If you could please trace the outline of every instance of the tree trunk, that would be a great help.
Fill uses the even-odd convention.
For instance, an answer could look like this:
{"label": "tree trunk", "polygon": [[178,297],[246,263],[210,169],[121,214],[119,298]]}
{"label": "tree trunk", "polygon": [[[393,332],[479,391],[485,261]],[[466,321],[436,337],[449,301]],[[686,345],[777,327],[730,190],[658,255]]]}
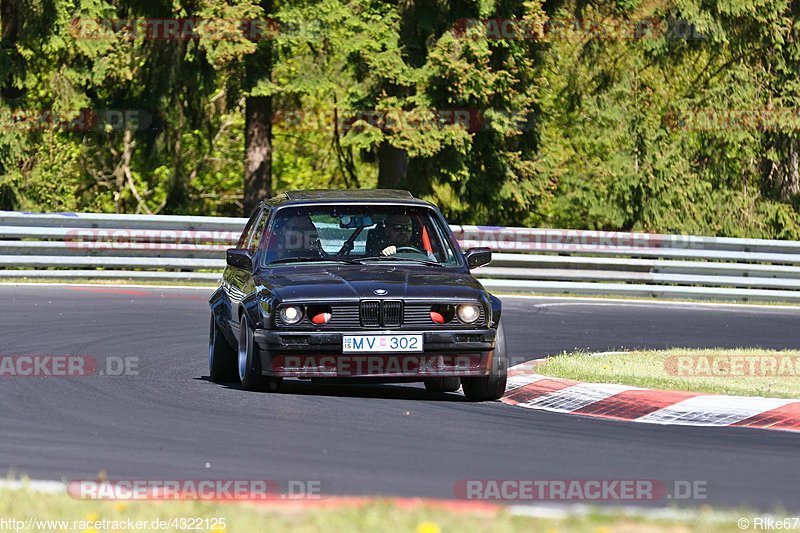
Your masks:
{"label": "tree trunk", "polygon": [[383,141],[380,146],[378,152],[379,163],[378,188],[398,188],[402,189],[407,187],[408,155],[406,151],[393,146],[387,141]]}
{"label": "tree trunk", "polygon": [[786,159],[784,163],[784,173],[782,194],[785,199],[789,199],[800,194],[800,142],[797,138],[789,137],[787,141]]}
{"label": "tree trunk", "polygon": [[[245,216],[249,216],[260,201],[272,196],[272,97],[264,95],[251,95],[246,98],[245,105],[245,166],[243,206]],[[251,90],[262,80],[267,81],[271,79],[272,65],[272,46],[269,40],[257,41],[256,50],[245,59],[245,90]],[[260,4],[264,11],[264,17],[270,17],[274,9],[273,0],[261,0]]]}
{"label": "tree trunk", "polygon": [[261,96],[255,96],[246,98],[245,109],[245,165],[244,196],[243,203],[245,216],[249,216],[252,211],[260,201],[269,198],[272,193],[271,181],[272,161],[272,126],[271,122],[272,108],[271,97]]}
{"label": "tree trunk", "polygon": [[788,201],[800,194],[800,140],[790,135],[779,133],[773,144],[779,157],[778,161],[766,160],[766,167],[765,188],[771,192],[773,196],[782,201]]}
{"label": "tree trunk", "polygon": [[20,20],[28,5],[18,5],[19,0],[0,0],[0,46],[3,50],[2,55],[6,55],[11,64],[6,66],[7,74],[6,79],[0,79],[0,96],[6,99],[11,100],[22,97],[24,93],[23,89],[16,87],[12,84],[12,74],[16,73],[20,78],[24,78],[16,47],[20,37]]}

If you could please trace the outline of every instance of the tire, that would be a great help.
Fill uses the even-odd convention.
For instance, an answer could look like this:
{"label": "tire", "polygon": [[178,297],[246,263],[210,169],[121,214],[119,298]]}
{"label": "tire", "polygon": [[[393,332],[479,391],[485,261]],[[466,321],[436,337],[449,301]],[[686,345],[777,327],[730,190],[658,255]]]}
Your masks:
{"label": "tire", "polygon": [[278,377],[268,377],[262,376],[260,360],[256,353],[252,330],[246,313],[243,313],[240,322],[237,356],[237,364],[238,376],[242,386],[245,390],[254,391],[267,391],[274,392],[278,390],[282,382],[282,378]]}
{"label": "tire", "polygon": [[427,391],[434,392],[444,393],[457,391],[461,385],[459,377],[442,377],[440,378],[429,378],[424,380],[425,387]]}
{"label": "tire", "polygon": [[492,357],[492,368],[489,376],[481,377],[470,377],[461,378],[464,393],[467,399],[471,401],[490,401],[500,399],[504,394],[507,380],[508,360],[504,330],[501,322],[498,326],[495,348]]}
{"label": "tire", "polygon": [[209,353],[209,374],[211,381],[219,383],[234,381],[236,378],[236,351],[232,348],[216,323],[213,313],[210,320],[208,349]]}

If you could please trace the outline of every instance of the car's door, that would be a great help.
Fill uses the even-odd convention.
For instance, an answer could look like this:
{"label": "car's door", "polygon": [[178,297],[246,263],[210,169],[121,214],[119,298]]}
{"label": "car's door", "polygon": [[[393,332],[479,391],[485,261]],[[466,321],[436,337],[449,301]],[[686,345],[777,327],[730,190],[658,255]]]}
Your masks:
{"label": "car's door", "polygon": [[[238,338],[238,324],[239,310],[242,300],[246,295],[246,288],[248,280],[252,280],[252,272],[234,265],[227,264],[224,270],[220,287],[211,297],[209,301],[211,309],[219,326],[231,345],[235,346]],[[235,248],[237,250],[248,250],[259,223],[264,213],[264,205],[255,209],[242,232]]]}

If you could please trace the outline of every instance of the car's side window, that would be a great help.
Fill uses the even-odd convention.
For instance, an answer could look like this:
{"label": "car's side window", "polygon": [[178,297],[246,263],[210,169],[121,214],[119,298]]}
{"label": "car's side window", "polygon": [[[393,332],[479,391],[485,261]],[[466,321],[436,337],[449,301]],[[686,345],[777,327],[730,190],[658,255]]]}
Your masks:
{"label": "car's side window", "polygon": [[247,223],[237,243],[236,248],[241,249],[246,248],[252,237],[255,225],[258,220],[258,218],[262,211],[261,208],[257,208],[253,213]]}
{"label": "car's side window", "polygon": [[259,247],[259,245],[263,237],[265,224],[269,217],[269,210],[265,209],[261,217],[258,221],[254,226],[255,230],[249,243],[248,248],[251,254],[255,255]]}
{"label": "car's side window", "polygon": [[426,217],[423,223],[425,224],[430,239],[434,254],[439,261],[444,262],[453,262],[454,260],[453,254],[451,249],[443,244],[444,239],[446,239],[438,225],[434,223],[430,217]]}

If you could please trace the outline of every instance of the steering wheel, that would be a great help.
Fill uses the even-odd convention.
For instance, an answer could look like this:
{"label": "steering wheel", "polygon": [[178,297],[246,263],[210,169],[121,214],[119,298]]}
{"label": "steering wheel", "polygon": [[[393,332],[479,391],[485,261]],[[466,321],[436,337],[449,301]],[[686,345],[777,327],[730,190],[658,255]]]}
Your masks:
{"label": "steering wheel", "polygon": [[410,252],[419,253],[427,256],[427,252],[424,251],[412,246],[403,246],[401,247],[397,247],[396,249],[396,253],[405,252]]}

